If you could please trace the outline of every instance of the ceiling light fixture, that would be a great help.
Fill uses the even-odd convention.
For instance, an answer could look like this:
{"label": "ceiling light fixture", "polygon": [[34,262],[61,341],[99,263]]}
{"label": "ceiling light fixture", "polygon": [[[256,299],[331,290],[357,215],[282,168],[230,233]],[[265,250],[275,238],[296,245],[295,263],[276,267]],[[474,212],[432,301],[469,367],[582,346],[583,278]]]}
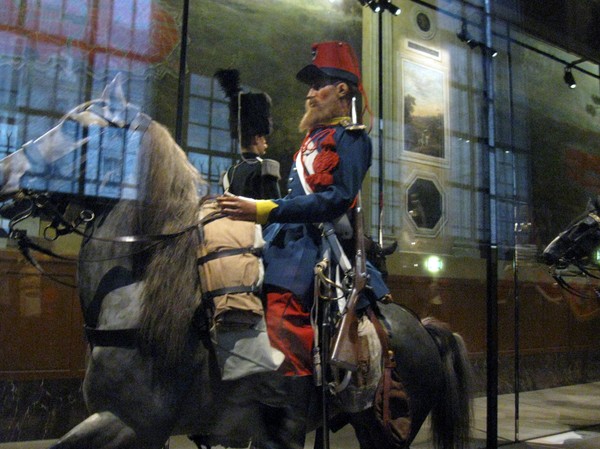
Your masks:
{"label": "ceiling light fixture", "polygon": [[587,61],[588,60],[584,58],[580,58],[569,63],[564,67],[564,74],[563,78],[565,83],[572,89],[575,89],[577,86],[572,70],[574,68],[579,64]]}
{"label": "ceiling light fixture", "polygon": [[[461,30],[457,33],[457,38],[458,36],[459,40],[468,44],[471,46],[471,43],[476,42],[469,33],[467,29],[467,26],[466,21],[462,20]],[[477,46],[477,44],[474,45]],[[475,47],[470,47],[473,48]]]}
{"label": "ceiling light fixture", "polygon": [[372,12],[379,13],[381,10],[381,6],[378,1],[370,1],[367,6],[368,6],[374,11]]}
{"label": "ceiling light fixture", "polygon": [[394,16],[400,15],[401,11],[401,9],[393,4],[392,4],[390,0],[384,0],[384,6],[392,15],[396,15]]}
{"label": "ceiling light fixture", "polygon": [[467,31],[467,25],[465,19],[462,22],[461,28],[457,35],[460,41],[464,42],[472,49],[480,47],[482,51],[485,55],[491,56],[493,59],[498,55],[498,51],[495,49],[486,45],[486,44],[473,38],[471,34]]}
{"label": "ceiling light fixture", "polygon": [[397,15],[401,14],[401,9],[392,3],[391,0],[359,0],[360,6],[368,6],[373,12],[378,13],[382,13],[387,10],[389,12],[393,15],[397,16]]}
{"label": "ceiling light fixture", "polygon": [[566,84],[572,89],[576,88],[576,82],[574,77],[572,73],[572,67],[571,65],[567,65],[564,69],[564,76],[563,78]]}

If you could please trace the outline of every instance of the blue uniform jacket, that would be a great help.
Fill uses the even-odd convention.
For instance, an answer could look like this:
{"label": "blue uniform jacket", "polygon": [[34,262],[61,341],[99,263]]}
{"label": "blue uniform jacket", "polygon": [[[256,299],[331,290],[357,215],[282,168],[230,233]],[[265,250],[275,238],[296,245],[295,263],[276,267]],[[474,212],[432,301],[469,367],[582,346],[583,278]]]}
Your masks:
{"label": "blue uniform jacket", "polygon": [[[288,181],[288,194],[283,199],[275,200],[278,206],[269,213],[269,225],[263,230],[266,243],[264,250],[265,274],[264,283],[291,291],[307,305],[311,303],[314,272],[314,267],[321,254],[321,234],[315,224],[331,221],[347,211],[352,204],[360,189],[364,178],[371,164],[372,152],[371,140],[363,130],[347,130],[341,125],[336,125],[334,134],[335,150],[339,156],[339,162],[333,173],[333,183],[321,190],[307,195],[300,181],[295,165],[292,167]],[[375,280],[379,287],[376,295],[383,295],[389,292],[381,280]],[[311,135],[316,134],[321,128],[311,131]],[[316,151],[322,151],[319,144]],[[380,277],[377,272],[374,277]]]}

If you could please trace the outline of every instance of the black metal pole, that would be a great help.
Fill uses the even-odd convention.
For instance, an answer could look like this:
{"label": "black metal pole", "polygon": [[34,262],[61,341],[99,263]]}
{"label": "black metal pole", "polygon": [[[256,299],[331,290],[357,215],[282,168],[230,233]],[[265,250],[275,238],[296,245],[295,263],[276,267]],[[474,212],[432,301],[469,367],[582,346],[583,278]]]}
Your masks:
{"label": "black metal pole", "polygon": [[514,400],[514,412],[515,430],[514,435],[515,441],[520,441],[520,340],[520,300],[519,281],[520,257],[518,245],[520,238],[520,234],[524,231],[519,223],[521,222],[519,208],[516,160],[514,138],[514,131],[515,127],[514,118],[513,78],[512,63],[511,30],[510,25],[507,25],[506,35],[508,36],[507,44],[509,107],[510,139],[510,145],[512,160],[513,190],[514,242],[513,270],[514,300]]}
{"label": "black metal pole", "polygon": [[180,59],[178,83],[176,119],[175,128],[175,140],[179,146],[182,146],[183,122],[183,110],[185,91],[186,72],[187,62],[187,45],[188,31],[189,9],[189,0],[184,0],[182,17],[181,40]]}
{"label": "black metal pole", "polygon": [[[322,324],[321,329],[321,356],[322,378],[321,395],[323,415],[321,442],[322,444],[321,449],[330,449],[329,418],[329,402],[328,377],[329,345],[331,342],[330,321],[331,317],[331,310],[330,301],[322,301],[322,315],[321,320]],[[321,300],[319,299],[315,298],[315,300]]]}
{"label": "black metal pole", "polygon": [[378,231],[378,240],[380,245],[383,246],[383,224],[384,202],[384,148],[383,137],[384,128],[383,121],[383,36],[383,11],[378,12],[378,100],[378,139],[379,161],[378,198],[379,202]]}
{"label": "black metal pole", "polygon": [[[331,342],[332,316],[331,301],[322,299],[320,289],[315,276],[315,288],[314,301],[318,301],[317,325],[319,332],[317,341],[319,348],[318,356],[321,369],[320,378],[321,424],[316,430],[315,434],[314,449],[330,449],[329,420],[329,361],[330,355],[329,346]],[[326,291],[326,297],[333,297],[332,292],[332,287],[327,284]],[[327,277],[332,279],[332,267],[328,263],[327,270]],[[319,263],[324,263],[324,259]]]}
{"label": "black metal pole", "polygon": [[493,58],[489,50],[493,47],[492,42],[491,13],[490,0],[485,0],[485,24],[484,22],[487,49],[483,49],[483,58],[485,82],[485,93],[487,113],[488,147],[488,172],[489,182],[488,186],[489,194],[488,216],[489,226],[489,240],[486,269],[487,273],[487,334],[486,338],[487,348],[487,421],[486,425],[487,443],[487,449],[496,449],[498,436],[498,299],[497,295],[498,281],[497,211],[496,206],[496,163],[494,101],[494,81]]}

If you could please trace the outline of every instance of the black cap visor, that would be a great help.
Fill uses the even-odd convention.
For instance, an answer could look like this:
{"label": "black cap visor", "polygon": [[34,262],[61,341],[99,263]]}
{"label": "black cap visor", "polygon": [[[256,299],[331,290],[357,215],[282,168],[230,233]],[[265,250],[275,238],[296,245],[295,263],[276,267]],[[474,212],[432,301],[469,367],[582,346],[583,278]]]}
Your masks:
{"label": "black cap visor", "polygon": [[311,85],[317,81],[326,78],[337,79],[354,84],[355,86],[358,85],[358,77],[355,75],[347,71],[335,68],[327,67],[320,68],[312,64],[310,64],[301,69],[297,74],[296,77],[299,81],[305,84]]}

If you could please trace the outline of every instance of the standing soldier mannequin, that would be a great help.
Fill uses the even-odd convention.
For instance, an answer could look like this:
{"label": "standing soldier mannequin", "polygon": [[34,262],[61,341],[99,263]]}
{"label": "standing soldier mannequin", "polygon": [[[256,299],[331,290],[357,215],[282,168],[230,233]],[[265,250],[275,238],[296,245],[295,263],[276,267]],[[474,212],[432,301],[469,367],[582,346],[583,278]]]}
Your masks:
{"label": "standing soldier mannequin", "polygon": [[[313,302],[313,276],[315,264],[320,260],[323,249],[319,223],[332,222],[344,215],[352,208],[371,163],[372,145],[364,127],[353,122],[355,97],[362,91],[358,59],[348,43],[336,41],[312,45],[313,62],[298,72],[297,79],[309,86],[305,104],[306,111],[300,123],[300,129],[307,133],[295,156],[286,197],[277,200],[253,200],[232,196],[223,196],[218,199],[223,212],[234,219],[271,223],[263,232],[267,244],[264,250],[267,329],[272,345],[285,354],[285,360],[278,370],[282,378],[273,377],[273,397],[278,392],[284,395],[283,403],[273,408],[265,418],[266,431],[255,443],[255,447],[262,449],[303,449],[305,439],[307,414],[314,387],[312,378],[313,368],[312,352],[314,335],[311,325],[310,312]],[[390,292],[385,285],[373,283],[379,273],[371,273],[372,288],[377,299]]]}
{"label": "standing soldier mannequin", "polygon": [[279,186],[280,174],[279,162],[264,158],[268,146],[266,138],[272,132],[272,120],[270,112],[271,100],[269,96],[263,93],[242,93],[239,87],[239,75],[237,70],[221,70],[216,74],[226,95],[230,98],[230,121],[231,138],[239,143],[241,159],[224,173],[222,181],[224,192],[256,199],[277,199],[281,198]]}

